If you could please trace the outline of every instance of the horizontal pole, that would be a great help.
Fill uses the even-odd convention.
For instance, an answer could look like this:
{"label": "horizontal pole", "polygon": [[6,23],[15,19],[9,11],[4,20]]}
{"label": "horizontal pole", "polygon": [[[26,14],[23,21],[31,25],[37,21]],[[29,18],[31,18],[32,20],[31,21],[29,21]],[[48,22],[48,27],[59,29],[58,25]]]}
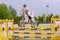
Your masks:
{"label": "horizontal pole", "polygon": [[53,19],[53,21],[58,20],[59,22],[60,18],[51,18],[51,22]]}
{"label": "horizontal pole", "polygon": [[[16,34],[47,34],[51,35],[51,31],[50,33],[44,32],[13,32]],[[52,34],[54,34],[53,32]]]}
{"label": "horizontal pole", "polygon": [[25,38],[52,38],[50,37],[46,36],[48,37],[44,36],[16,36],[14,37]]}
{"label": "horizontal pole", "polygon": [[51,28],[15,28],[13,29],[20,30],[51,30]]}
{"label": "horizontal pole", "polygon": [[0,18],[0,22],[13,22],[14,20],[13,19],[11,20],[5,19],[7,20],[1,20]]}

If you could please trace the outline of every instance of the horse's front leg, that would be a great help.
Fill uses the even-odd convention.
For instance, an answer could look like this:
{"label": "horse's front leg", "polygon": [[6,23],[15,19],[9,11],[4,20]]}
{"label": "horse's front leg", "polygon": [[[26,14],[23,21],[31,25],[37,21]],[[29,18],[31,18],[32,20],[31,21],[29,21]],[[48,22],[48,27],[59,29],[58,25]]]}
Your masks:
{"label": "horse's front leg", "polygon": [[31,27],[34,28],[35,28],[34,24],[35,23],[31,22]]}

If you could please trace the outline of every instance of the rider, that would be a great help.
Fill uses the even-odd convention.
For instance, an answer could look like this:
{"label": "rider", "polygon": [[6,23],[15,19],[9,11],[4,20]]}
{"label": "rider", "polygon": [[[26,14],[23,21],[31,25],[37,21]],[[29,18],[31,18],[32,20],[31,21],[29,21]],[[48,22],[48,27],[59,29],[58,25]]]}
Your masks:
{"label": "rider", "polygon": [[[23,11],[24,21],[26,18],[25,17],[31,16],[30,15],[30,11],[26,4],[24,4],[22,10]],[[29,19],[27,19],[27,20],[28,20]]]}
{"label": "rider", "polygon": [[[30,11],[26,4],[24,4],[22,10],[21,10],[23,13],[23,17],[22,15],[24,21],[28,16],[27,22],[28,21],[29,23],[29,20],[32,24],[33,22],[32,17],[30,15]],[[26,16],[27,16],[27,17],[26,18]]]}
{"label": "rider", "polygon": [[22,20],[24,26],[26,24],[23,22],[29,22],[29,17],[27,16],[30,16],[30,11],[26,4],[24,4],[22,10],[21,8],[22,13],[21,17],[22,15]]}

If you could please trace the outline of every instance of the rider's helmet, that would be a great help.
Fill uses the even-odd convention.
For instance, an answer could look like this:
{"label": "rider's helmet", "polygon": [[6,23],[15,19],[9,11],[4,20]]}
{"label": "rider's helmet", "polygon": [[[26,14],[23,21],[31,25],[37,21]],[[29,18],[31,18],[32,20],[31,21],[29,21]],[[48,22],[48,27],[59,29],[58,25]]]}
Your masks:
{"label": "rider's helmet", "polygon": [[24,3],[23,7],[27,7],[26,3],[25,5]]}

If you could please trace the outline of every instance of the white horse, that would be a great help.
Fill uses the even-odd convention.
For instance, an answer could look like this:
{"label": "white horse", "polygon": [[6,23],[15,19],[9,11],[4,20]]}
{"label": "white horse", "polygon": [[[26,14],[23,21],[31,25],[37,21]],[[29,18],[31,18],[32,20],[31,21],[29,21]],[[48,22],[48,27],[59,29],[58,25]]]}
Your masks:
{"label": "white horse", "polygon": [[[21,27],[25,27],[25,23],[28,23],[31,22],[31,27],[35,27],[36,24],[38,23],[35,21],[35,19],[34,19],[34,15],[30,16],[31,17],[31,20],[30,20],[28,15],[30,15],[30,13],[28,13],[28,15],[25,12],[21,11],[22,20],[20,22]],[[33,13],[32,13],[33,14]],[[31,21],[32,21],[32,22]]]}

